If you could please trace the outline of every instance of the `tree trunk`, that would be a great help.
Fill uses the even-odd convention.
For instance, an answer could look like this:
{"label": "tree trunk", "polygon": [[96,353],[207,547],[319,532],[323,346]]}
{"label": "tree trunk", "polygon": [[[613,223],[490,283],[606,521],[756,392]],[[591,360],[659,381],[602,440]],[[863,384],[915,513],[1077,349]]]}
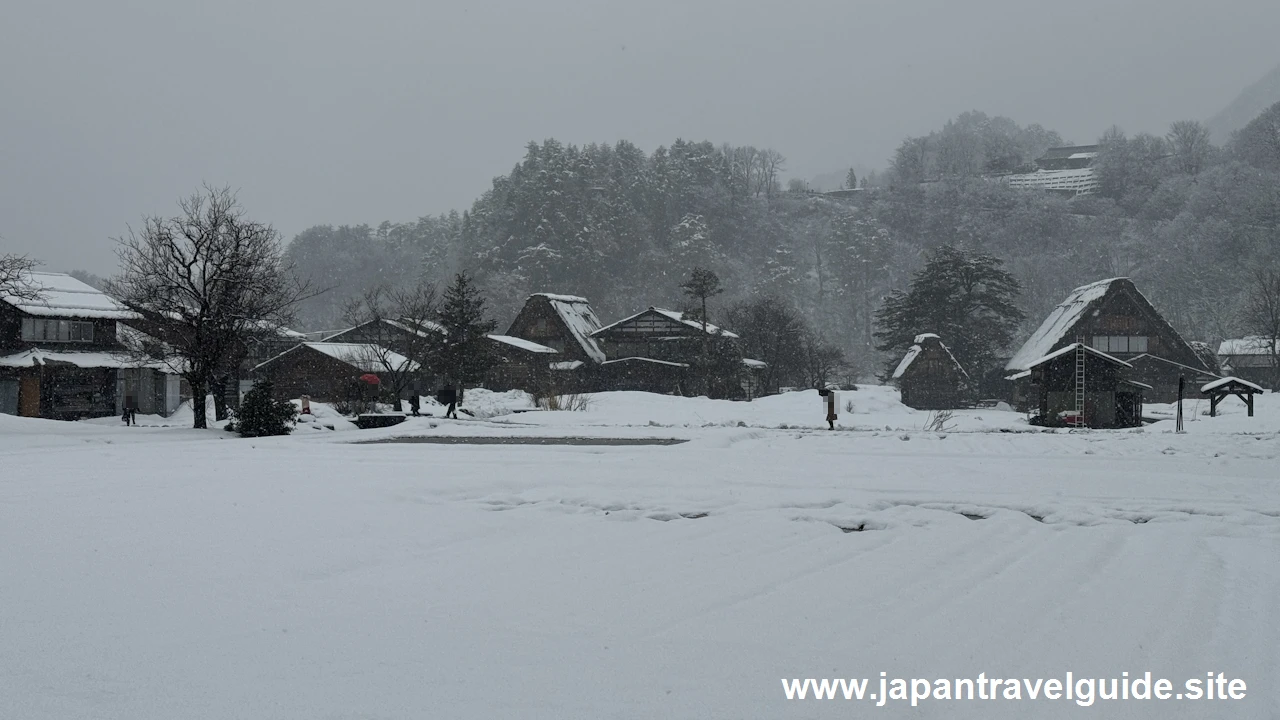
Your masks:
{"label": "tree trunk", "polygon": [[227,386],[228,382],[226,378],[222,378],[211,383],[211,390],[214,398],[215,416],[215,421],[223,421],[228,419],[229,415],[227,400]]}
{"label": "tree trunk", "polygon": [[206,398],[208,389],[205,380],[191,380],[192,399],[194,415],[194,421],[193,428],[198,429],[207,429],[207,411]]}

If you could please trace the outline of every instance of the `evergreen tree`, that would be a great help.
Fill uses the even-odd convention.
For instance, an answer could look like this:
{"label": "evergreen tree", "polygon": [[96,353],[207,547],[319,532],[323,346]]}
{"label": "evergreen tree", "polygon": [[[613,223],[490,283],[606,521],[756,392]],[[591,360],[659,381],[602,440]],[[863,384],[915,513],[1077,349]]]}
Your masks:
{"label": "evergreen tree", "polygon": [[286,435],[292,432],[298,411],[291,401],[274,399],[272,382],[263,380],[255,383],[245,395],[228,429],[237,432],[243,437],[256,437]]}
{"label": "evergreen tree", "polygon": [[1013,303],[1021,289],[1019,282],[1002,268],[1004,263],[995,257],[951,246],[942,246],[933,252],[923,269],[915,274],[909,292],[895,291],[887,297],[876,315],[878,349],[895,354],[889,370],[920,334],[935,333],[942,337],[971,377],[978,378],[993,368],[999,354],[1007,348],[1023,314]]}
{"label": "evergreen tree", "polygon": [[845,184],[848,189],[854,189],[858,187],[856,174],[853,168],[850,168],[847,174]]}
{"label": "evergreen tree", "polygon": [[487,335],[495,331],[496,322],[485,317],[485,300],[468,274],[463,272],[456,274],[453,282],[444,293],[436,321],[444,328],[444,332],[436,337],[431,354],[433,368],[451,382],[466,384],[481,381],[496,359],[492,345]]}

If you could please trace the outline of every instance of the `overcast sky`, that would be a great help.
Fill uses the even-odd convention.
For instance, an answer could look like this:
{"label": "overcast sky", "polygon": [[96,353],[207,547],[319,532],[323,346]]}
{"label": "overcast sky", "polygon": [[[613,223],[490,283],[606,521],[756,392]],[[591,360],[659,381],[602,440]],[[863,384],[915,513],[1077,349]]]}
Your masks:
{"label": "overcast sky", "polygon": [[1272,0],[1076,0],[1070,3],[1027,0],[833,0],[820,2],[661,0],[471,0],[217,0],[44,0],[6,3],[0,27],[0,252],[30,253],[53,270],[81,268],[105,275],[115,270],[111,239],[145,214],[171,214],[176,199],[206,182],[232,185],[253,218],[273,223],[288,238],[309,225],[411,220],[421,215],[463,208],[520,159],[525,142],[553,137],[570,144],[628,139],[649,150],[680,137],[777,148],[788,159],[786,176],[810,177],[855,165],[881,167],[902,138],[934,129],[961,111],[977,109],[1056,129],[1072,142],[1091,142],[1110,124],[1162,133],[1172,119],[1207,119],[1280,61],[1280,4]]}

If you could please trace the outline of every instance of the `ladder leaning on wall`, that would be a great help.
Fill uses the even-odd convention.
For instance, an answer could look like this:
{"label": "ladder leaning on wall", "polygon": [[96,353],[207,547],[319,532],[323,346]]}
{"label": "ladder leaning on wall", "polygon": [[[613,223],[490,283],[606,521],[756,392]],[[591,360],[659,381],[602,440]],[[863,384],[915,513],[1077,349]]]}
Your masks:
{"label": "ladder leaning on wall", "polygon": [[1075,412],[1078,426],[1086,426],[1084,415],[1085,409],[1085,350],[1084,337],[1077,339],[1075,358]]}

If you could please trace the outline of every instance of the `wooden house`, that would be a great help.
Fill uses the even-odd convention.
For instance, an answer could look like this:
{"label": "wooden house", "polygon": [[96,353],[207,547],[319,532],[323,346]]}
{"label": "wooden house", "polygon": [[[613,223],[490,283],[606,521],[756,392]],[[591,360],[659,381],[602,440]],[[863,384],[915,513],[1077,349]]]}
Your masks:
{"label": "wooden house", "polygon": [[914,342],[893,372],[892,379],[899,388],[903,404],[915,409],[930,410],[955,409],[972,405],[972,384],[968,374],[937,334],[925,333],[914,338]]}
{"label": "wooden house", "polygon": [[1212,374],[1193,347],[1169,324],[1127,278],[1113,278],[1077,288],[1049,314],[1040,326],[1005,365],[1006,372],[1025,382],[1024,372],[1035,362],[1062,348],[1081,340],[1092,349],[1126,362],[1147,354],[1153,359],[1141,362],[1141,381],[1153,387],[1144,397],[1150,402],[1174,402],[1177,398],[1179,377],[1186,376],[1189,391],[1195,391],[1191,375]]}
{"label": "wooden house", "polygon": [[[1119,428],[1141,426],[1144,393],[1150,390],[1150,385],[1130,379],[1131,364],[1087,345],[1072,343],[1030,363],[1025,371],[1031,390],[1030,394],[1037,412],[1035,423],[1051,426],[1074,426],[1094,428]],[[1083,386],[1079,381],[1083,374]]]}
{"label": "wooden house", "polygon": [[545,293],[530,295],[504,336],[524,339],[553,349],[560,354],[559,361],[581,361],[587,366],[597,365],[607,359],[604,352],[593,335],[602,325],[587,300],[583,297]]}
{"label": "wooden house", "polygon": [[688,369],[701,361],[708,341],[726,341],[734,346],[729,355],[736,354],[732,361],[739,377],[723,383],[724,387],[700,388],[709,394],[724,397],[748,396],[752,367],[741,363],[741,353],[736,350],[738,335],[715,325],[687,317],[681,312],[653,307],[598,329],[594,335],[610,360],[602,369],[602,383],[611,389],[632,388],[640,385],[652,392],[683,394],[696,390],[690,385],[691,375]]}
{"label": "wooden house", "polygon": [[143,414],[169,415],[181,402],[181,383],[167,367],[135,357],[122,341],[123,321],[134,319],[135,315],[100,291],[64,273],[31,272],[23,282],[34,294],[32,298],[0,293],[0,413],[55,419],[77,419],[121,414],[126,405]]}
{"label": "wooden house", "polygon": [[576,371],[584,365],[581,360],[563,361],[559,352],[553,348],[526,339],[505,335],[492,334],[487,336],[494,344],[497,361],[485,376],[484,387],[497,391],[517,389],[540,395],[571,383],[552,382],[562,373]]}
{"label": "wooden house", "polygon": [[[272,381],[275,396],[289,400],[306,394],[317,401],[332,402],[379,398],[394,399],[396,394],[403,394],[405,379],[413,376],[421,369],[417,363],[392,350],[368,343],[303,342],[253,368],[254,378]],[[376,386],[361,379],[367,375],[377,376],[379,380]]]}
{"label": "wooden house", "polygon": [[1242,338],[1224,340],[1219,346],[1217,352],[1224,373],[1276,391],[1280,389],[1280,340],[1269,340],[1262,337],[1249,336]]}
{"label": "wooden house", "polygon": [[610,359],[638,357],[682,363],[694,362],[702,353],[703,343],[709,336],[736,341],[739,336],[715,325],[686,317],[681,312],[651,307],[647,309],[597,330],[594,335]]}

